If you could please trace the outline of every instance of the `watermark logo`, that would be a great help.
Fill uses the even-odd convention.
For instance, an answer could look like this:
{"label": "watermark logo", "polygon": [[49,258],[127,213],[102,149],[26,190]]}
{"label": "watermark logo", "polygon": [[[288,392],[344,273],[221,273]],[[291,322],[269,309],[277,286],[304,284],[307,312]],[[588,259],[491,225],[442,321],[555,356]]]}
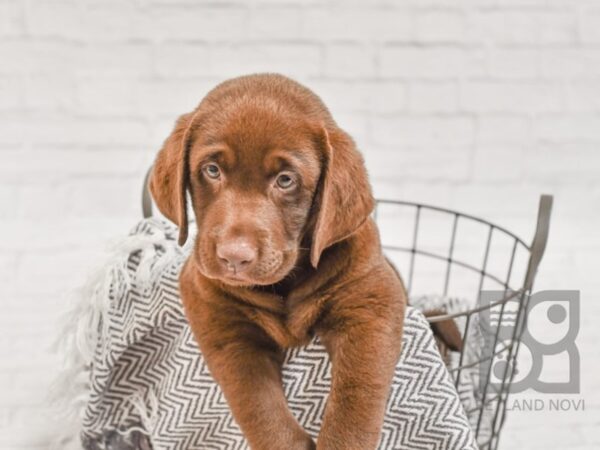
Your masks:
{"label": "watermark logo", "polygon": [[[480,365],[480,389],[495,392],[509,391],[516,394],[530,389],[540,393],[559,394],[576,394],[580,392],[580,356],[575,342],[580,326],[580,292],[573,290],[549,290],[538,292],[527,297],[521,294],[513,293],[514,297],[505,303],[504,308],[500,305],[482,309],[478,315],[479,327],[483,342],[483,357],[493,355],[491,360]],[[482,291],[479,301],[481,307],[498,302],[512,293],[503,291]],[[562,376],[560,380],[548,380],[543,368],[552,364],[552,358],[559,358]],[[518,365],[514,358],[517,345],[519,356]],[[527,306],[519,311],[519,303],[524,301]]]}

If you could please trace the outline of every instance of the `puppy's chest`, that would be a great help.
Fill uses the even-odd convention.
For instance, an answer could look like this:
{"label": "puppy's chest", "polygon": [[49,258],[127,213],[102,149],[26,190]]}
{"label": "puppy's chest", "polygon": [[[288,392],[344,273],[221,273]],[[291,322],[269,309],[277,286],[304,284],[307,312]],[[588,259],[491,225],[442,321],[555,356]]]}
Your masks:
{"label": "puppy's chest", "polygon": [[281,347],[285,348],[301,346],[308,344],[315,334],[315,328],[322,312],[321,302],[317,300],[315,301],[307,301],[284,309],[283,313],[279,314],[260,309],[254,309],[250,314],[251,319],[258,325]]}

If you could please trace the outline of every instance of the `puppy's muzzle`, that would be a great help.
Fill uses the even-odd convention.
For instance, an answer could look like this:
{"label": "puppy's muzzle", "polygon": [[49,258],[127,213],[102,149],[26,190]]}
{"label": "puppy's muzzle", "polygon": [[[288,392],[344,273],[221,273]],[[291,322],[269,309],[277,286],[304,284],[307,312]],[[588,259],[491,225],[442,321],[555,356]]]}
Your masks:
{"label": "puppy's muzzle", "polygon": [[216,246],[216,251],[219,262],[227,271],[235,275],[244,272],[253,265],[257,258],[257,248],[244,238],[237,238],[221,243]]}

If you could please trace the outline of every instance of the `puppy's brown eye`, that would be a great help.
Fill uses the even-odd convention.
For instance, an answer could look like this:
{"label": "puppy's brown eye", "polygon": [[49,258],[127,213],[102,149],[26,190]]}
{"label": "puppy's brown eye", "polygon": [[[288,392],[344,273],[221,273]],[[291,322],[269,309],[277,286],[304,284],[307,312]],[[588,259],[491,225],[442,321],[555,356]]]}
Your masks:
{"label": "puppy's brown eye", "polygon": [[283,173],[278,176],[276,182],[277,186],[282,189],[289,189],[293,187],[295,183],[293,178],[287,174]]}
{"label": "puppy's brown eye", "polygon": [[204,166],[203,170],[209,178],[214,179],[218,179],[220,176],[220,171],[219,167],[215,164],[211,163]]}

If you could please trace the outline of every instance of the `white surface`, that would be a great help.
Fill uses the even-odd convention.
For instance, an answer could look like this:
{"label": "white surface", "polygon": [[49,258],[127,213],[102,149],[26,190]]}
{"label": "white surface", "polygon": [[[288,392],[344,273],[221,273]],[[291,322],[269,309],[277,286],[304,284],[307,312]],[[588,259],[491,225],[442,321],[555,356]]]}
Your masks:
{"label": "white surface", "polygon": [[539,193],[552,193],[556,200],[549,246],[538,278],[537,289],[569,288],[582,290],[582,327],[578,340],[582,361],[582,390],[586,412],[511,412],[501,448],[596,448],[600,443],[599,326],[600,314],[598,264],[600,239],[600,3],[592,0],[478,0],[262,1],[196,2],[190,1],[0,0],[0,236],[0,448],[10,449],[47,449],[46,429],[53,427],[44,414],[43,398],[58,362],[47,349],[56,331],[55,319],[64,305],[64,293],[79,282],[108,240],[124,234],[140,215],[138,196],[143,174],[179,114],[191,110],[209,88],[225,78],[254,71],[281,71],[307,84],[322,96],[342,126],[354,135],[364,153],[377,195],[427,202],[461,210],[497,221],[529,240],[532,235]]}

